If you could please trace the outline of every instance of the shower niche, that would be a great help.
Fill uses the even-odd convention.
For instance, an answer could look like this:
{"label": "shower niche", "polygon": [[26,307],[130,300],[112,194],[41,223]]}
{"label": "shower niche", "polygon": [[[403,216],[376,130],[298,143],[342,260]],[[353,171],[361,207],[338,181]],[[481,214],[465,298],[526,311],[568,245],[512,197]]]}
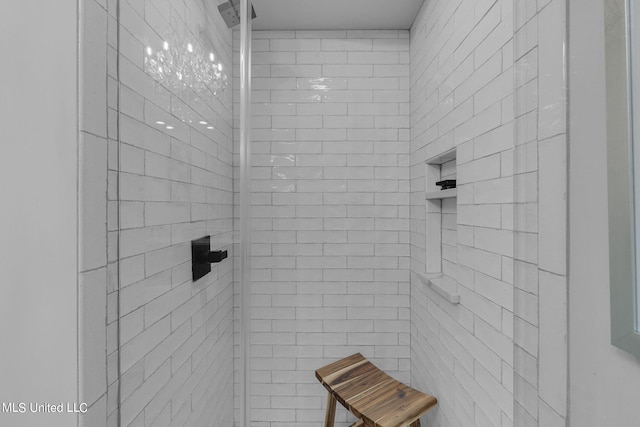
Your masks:
{"label": "shower niche", "polygon": [[456,275],[457,261],[457,196],[458,188],[451,185],[456,180],[457,172],[456,150],[452,149],[430,159],[425,162],[425,198],[426,244],[425,275],[420,279],[453,305],[459,303],[460,299],[457,289]]}

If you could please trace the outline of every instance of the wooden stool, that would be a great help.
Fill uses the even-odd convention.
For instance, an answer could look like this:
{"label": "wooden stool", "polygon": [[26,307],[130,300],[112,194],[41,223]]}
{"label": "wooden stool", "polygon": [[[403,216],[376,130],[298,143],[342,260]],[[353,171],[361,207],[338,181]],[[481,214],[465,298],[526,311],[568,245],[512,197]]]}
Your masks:
{"label": "wooden stool", "polygon": [[316,370],[316,377],[328,391],[328,400],[324,427],[334,427],[336,401],[340,402],[344,407],[360,419],[351,426],[382,427],[420,427],[419,418],[430,409],[437,404],[437,399],[414,389],[390,377],[366,359],[359,352],[353,355]]}

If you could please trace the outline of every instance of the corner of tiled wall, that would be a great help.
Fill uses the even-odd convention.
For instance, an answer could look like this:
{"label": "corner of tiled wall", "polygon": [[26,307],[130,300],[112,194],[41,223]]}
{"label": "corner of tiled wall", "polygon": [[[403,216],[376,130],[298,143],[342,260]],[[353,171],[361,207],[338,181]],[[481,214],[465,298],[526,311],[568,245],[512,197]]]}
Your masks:
{"label": "corner of tiled wall", "polygon": [[516,235],[514,337],[515,348],[514,379],[516,410],[515,425],[565,426],[567,422],[567,351],[567,187],[567,77],[566,0],[543,0],[534,5],[527,2],[516,2],[515,7],[514,37],[516,77],[515,171],[516,177],[516,202],[514,215]]}

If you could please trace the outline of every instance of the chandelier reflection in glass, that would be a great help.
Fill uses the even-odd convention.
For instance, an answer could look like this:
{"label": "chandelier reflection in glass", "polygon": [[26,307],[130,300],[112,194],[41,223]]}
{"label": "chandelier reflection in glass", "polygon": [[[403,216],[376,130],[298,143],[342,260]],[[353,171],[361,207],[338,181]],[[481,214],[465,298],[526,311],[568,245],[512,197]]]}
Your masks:
{"label": "chandelier reflection in glass", "polygon": [[149,45],[145,51],[145,71],[155,79],[169,89],[175,91],[180,95],[189,97],[194,94],[202,99],[212,95],[216,96],[221,91],[225,92],[229,86],[228,76],[223,71],[222,63],[216,61],[215,53],[205,50],[201,43],[175,39],[171,42],[164,40],[162,48],[154,51]]}

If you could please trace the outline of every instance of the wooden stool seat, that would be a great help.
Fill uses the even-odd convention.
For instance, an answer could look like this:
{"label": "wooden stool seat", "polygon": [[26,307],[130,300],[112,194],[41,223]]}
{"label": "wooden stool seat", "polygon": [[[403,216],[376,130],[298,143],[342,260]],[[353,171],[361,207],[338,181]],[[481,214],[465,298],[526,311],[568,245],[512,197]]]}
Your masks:
{"label": "wooden stool seat", "polygon": [[340,402],[344,407],[360,419],[355,425],[362,425],[368,427],[402,427],[407,426],[420,427],[419,417],[438,403],[436,398],[412,388],[394,379],[375,366],[359,353],[350,356],[321,368],[316,371],[316,377],[328,391],[328,402],[325,423],[325,427],[333,427],[335,414],[336,401]]}

